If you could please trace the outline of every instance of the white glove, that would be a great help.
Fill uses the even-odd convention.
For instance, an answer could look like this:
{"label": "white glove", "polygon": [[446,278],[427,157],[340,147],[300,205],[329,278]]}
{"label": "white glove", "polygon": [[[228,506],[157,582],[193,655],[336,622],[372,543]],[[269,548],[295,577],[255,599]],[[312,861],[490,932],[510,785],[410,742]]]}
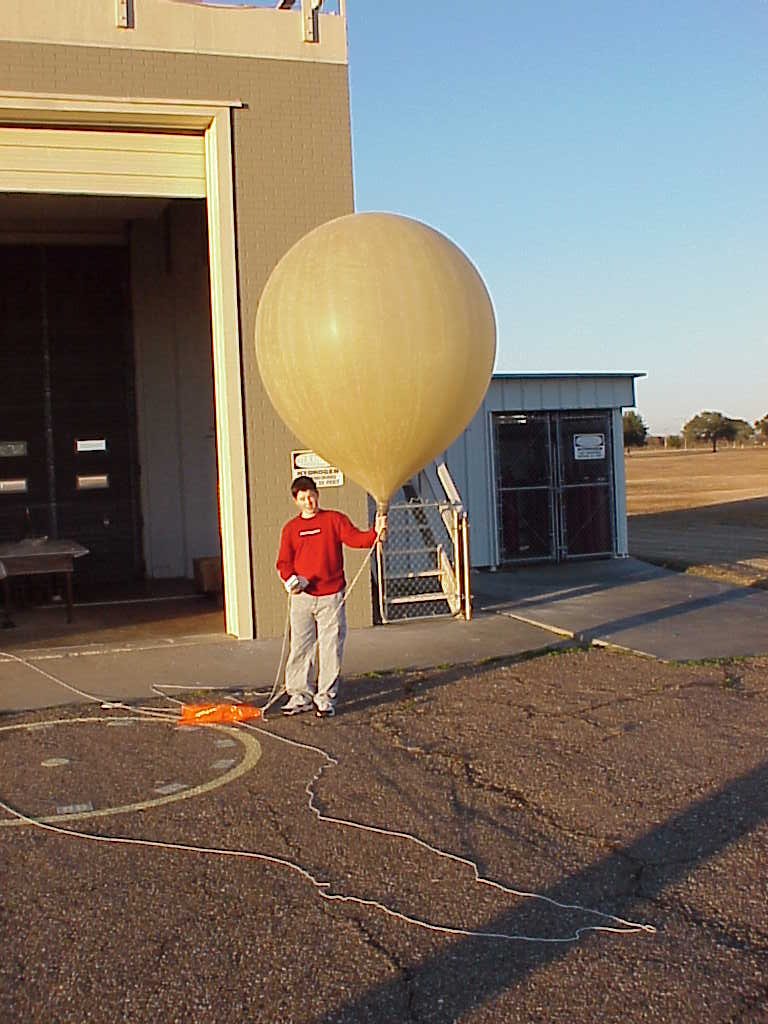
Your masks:
{"label": "white glove", "polygon": [[297,593],[304,590],[308,585],[309,581],[304,577],[294,574],[284,581],[285,590],[290,594]]}

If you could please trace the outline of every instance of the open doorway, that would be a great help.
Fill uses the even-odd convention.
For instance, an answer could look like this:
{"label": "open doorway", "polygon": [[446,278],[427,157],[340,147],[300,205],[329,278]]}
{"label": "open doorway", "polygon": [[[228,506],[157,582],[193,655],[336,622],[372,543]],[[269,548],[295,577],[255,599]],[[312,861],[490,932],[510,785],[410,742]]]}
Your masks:
{"label": "open doorway", "polygon": [[0,201],[0,310],[3,336],[0,364],[6,398],[0,409],[0,543],[45,536],[73,541],[89,552],[75,561],[74,586],[76,609],[73,623],[65,624],[55,581],[18,578],[14,594],[24,606],[17,618],[19,630],[4,635],[4,642],[76,636],[81,644],[105,631],[115,640],[126,631],[140,640],[143,623],[149,635],[225,631],[218,575],[207,573],[207,597],[195,585],[195,566],[201,558],[215,565],[221,551],[217,489],[216,439],[206,201],[58,195],[14,195]]}
{"label": "open doorway", "polygon": [[0,433],[6,448],[0,464],[18,483],[0,496],[0,540],[9,541],[26,537],[68,538],[88,548],[90,554],[78,567],[78,583],[126,583],[144,577],[138,487],[139,477],[127,247],[56,245],[12,245],[0,247],[0,314],[3,336],[0,372],[8,390],[0,409]]}

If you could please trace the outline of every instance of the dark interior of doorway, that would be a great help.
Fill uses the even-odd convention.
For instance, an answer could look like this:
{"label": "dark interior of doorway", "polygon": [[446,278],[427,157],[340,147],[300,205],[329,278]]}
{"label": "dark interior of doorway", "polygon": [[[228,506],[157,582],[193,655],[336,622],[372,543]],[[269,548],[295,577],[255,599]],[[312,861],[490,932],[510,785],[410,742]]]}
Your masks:
{"label": "dark interior of doorway", "polygon": [[15,602],[12,614],[14,628],[0,630],[0,649],[17,652],[77,648],[141,647],[183,642],[199,642],[225,638],[224,608],[219,597],[190,592],[188,581],[159,581],[149,593],[133,598],[126,590],[119,588],[101,601],[80,601],[76,603],[72,622],[68,623],[62,602],[39,590],[29,592],[28,603]]}
{"label": "dark interior of doorway", "polygon": [[88,555],[77,559],[74,583],[76,608],[73,623],[67,623],[62,604],[62,580],[43,576],[12,579],[15,628],[2,631],[0,643],[7,647],[124,642],[139,638],[224,634],[222,602],[196,593],[190,580],[148,580],[143,562],[139,492],[139,473],[131,316],[129,252],[125,245],[0,245],[0,379],[4,383],[0,415],[0,478],[14,479],[19,487],[0,494],[0,540],[12,542],[37,536],[71,540],[88,549]]}
{"label": "dark interior of doorway", "polygon": [[1,460],[20,482],[18,491],[3,494],[0,506],[0,540],[9,541],[35,536],[71,540],[88,549],[88,555],[78,561],[76,585],[135,582],[143,577],[136,424],[128,253],[123,246],[39,246],[0,246],[0,317],[3,339],[0,369],[7,391],[0,412],[0,435],[17,453]]}

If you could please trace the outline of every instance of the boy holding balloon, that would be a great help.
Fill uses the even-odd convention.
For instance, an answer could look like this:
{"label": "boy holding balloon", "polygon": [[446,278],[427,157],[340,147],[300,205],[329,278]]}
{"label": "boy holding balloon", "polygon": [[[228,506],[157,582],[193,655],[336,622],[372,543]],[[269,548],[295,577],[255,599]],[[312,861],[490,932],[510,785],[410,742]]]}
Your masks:
{"label": "boy holding balloon", "polygon": [[[318,717],[325,718],[334,716],[346,629],[343,547],[368,548],[386,537],[386,516],[378,513],[373,529],[359,531],[345,515],[337,511],[320,509],[318,489],[310,476],[299,476],[292,482],[291,493],[299,513],[283,526],[276,567],[287,592],[291,595],[290,621],[291,641],[285,676],[285,686],[289,698],[282,712],[287,715],[294,715],[314,709]],[[316,644],[319,649],[319,668],[316,689],[313,678],[314,653]]]}

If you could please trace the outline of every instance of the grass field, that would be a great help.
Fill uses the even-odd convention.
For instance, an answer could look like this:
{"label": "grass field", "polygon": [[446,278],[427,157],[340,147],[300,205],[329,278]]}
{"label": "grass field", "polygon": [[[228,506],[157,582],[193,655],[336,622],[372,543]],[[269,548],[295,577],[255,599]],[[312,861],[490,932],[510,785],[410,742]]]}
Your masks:
{"label": "grass field", "polygon": [[659,564],[727,581],[768,588],[768,451],[768,447],[752,449],[723,449],[715,453],[706,450],[680,451],[656,449],[635,451],[625,458],[630,547],[631,554]]}

